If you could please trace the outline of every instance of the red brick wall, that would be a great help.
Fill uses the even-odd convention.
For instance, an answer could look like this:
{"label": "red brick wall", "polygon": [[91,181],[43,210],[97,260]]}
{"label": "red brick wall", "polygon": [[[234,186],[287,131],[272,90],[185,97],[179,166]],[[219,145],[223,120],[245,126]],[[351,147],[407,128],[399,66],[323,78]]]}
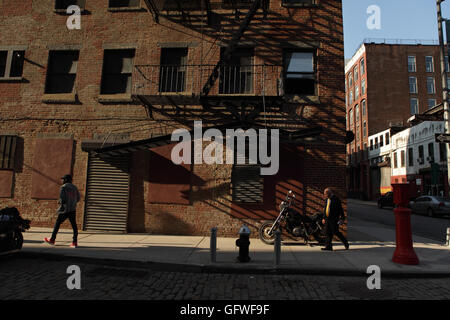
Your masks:
{"label": "red brick wall", "polygon": [[[83,218],[88,154],[81,150],[81,141],[93,138],[95,134],[130,133],[130,140],[138,140],[162,133],[169,133],[182,126],[175,120],[154,112],[154,119],[149,119],[143,106],[136,104],[103,104],[98,102],[99,97],[104,49],[112,45],[127,48],[131,46],[136,48],[135,64],[160,64],[160,42],[195,42],[189,49],[189,64],[216,64],[220,53],[219,42],[229,38],[224,29],[217,30],[206,27],[196,29],[161,17],[158,25],[147,10],[127,12],[111,12],[107,10],[107,1],[87,1],[87,12],[81,16],[81,30],[67,30],[66,25],[67,16],[53,13],[54,1],[19,1],[4,0],[0,5],[1,46],[26,45],[27,49],[22,82],[0,82],[0,134],[14,132],[22,138],[23,145],[18,147],[20,159],[14,178],[14,197],[0,199],[0,206],[17,206],[24,216],[33,220],[33,226],[53,226],[57,200],[33,200],[31,186],[35,145],[38,138],[63,137],[71,136],[75,141],[73,165],[74,184],[79,187],[82,198],[77,215],[80,226]],[[290,126],[294,128],[302,123],[299,117],[313,125],[324,126],[321,142],[306,145],[302,154],[304,169],[303,180],[297,182],[302,191],[302,205],[308,213],[321,210],[323,188],[333,186],[340,197],[345,199],[344,162],[345,152],[343,138],[345,130],[343,35],[341,1],[319,0],[319,7],[285,8],[280,5],[281,0],[272,1],[266,18],[259,12],[241,41],[255,43],[256,64],[281,64],[281,48],[293,41],[318,44],[317,57],[318,95],[320,103],[286,104],[279,110],[272,108],[265,116],[294,121]],[[129,231],[174,234],[209,234],[211,227],[219,226],[219,235],[235,236],[238,229],[245,222],[255,231],[259,221],[252,219],[235,220],[230,213],[230,183],[231,165],[195,165],[192,172],[199,180],[191,185],[190,204],[157,204],[149,202],[149,153],[141,152],[133,156],[130,192]],[[78,45],[80,52],[77,73],[76,88],[79,104],[43,103],[49,49],[71,48]],[[222,26],[231,23],[236,30],[237,26],[234,10],[215,10],[222,18]],[[240,20],[244,17],[245,9],[241,9]]]}

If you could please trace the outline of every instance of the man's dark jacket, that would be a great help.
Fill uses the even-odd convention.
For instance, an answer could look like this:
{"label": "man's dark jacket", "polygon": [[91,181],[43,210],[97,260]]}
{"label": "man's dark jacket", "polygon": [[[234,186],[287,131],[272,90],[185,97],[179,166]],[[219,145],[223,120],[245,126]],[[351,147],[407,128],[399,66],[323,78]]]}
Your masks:
{"label": "man's dark jacket", "polygon": [[324,215],[325,219],[326,219],[333,223],[337,223],[340,219],[345,219],[344,211],[343,210],[340,199],[336,196],[332,195],[330,199],[331,201],[329,211],[329,215],[327,219],[326,215],[326,211],[328,198],[325,202],[324,211]]}

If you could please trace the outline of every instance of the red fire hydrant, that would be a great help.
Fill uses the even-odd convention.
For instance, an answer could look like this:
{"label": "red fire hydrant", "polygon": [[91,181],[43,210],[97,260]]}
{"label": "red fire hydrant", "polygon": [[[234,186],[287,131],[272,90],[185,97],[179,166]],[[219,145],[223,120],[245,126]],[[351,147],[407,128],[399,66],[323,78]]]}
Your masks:
{"label": "red fire hydrant", "polygon": [[415,265],[419,264],[419,260],[413,248],[411,224],[411,210],[407,207],[409,200],[409,194],[410,184],[392,184],[394,195],[394,201],[397,206],[394,210],[396,225],[396,249],[393,255],[392,261],[396,263],[410,265]]}

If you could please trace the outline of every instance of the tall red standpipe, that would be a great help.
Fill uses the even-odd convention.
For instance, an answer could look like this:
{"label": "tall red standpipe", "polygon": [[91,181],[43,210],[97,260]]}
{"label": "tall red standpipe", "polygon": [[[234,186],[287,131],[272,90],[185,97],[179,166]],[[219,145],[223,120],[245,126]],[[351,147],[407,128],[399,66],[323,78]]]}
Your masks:
{"label": "tall red standpipe", "polygon": [[393,255],[392,261],[399,264],[411,265],[415,265],[419,264],[419,260],[413,248],[411,224],[411,209],[407,207],[409,200],[409,196],[410,184],[392,184],[394,195],[394,202],[397,206],[394,210],[396,226],[396,249]]}

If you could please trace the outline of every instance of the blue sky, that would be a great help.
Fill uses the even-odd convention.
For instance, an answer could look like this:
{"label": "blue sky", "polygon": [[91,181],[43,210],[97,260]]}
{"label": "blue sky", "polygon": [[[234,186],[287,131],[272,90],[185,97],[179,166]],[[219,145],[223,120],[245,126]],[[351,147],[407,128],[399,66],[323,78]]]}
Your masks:
{"label": "blue sky", "polygon": [[[414,39],[437,40],[438,36],[436,6],[436,0],[343,0],[344,35],[345,51],[345,57],[350,59],[365,38],[409,39]],[[367,21],[370,15],[366,13],[367,8],[372,5],[377,5],[381,10],[381,29],[368,30]],[[448,0],[442,3],[442,9],[443,17],[450,19],[450,0]]]}

